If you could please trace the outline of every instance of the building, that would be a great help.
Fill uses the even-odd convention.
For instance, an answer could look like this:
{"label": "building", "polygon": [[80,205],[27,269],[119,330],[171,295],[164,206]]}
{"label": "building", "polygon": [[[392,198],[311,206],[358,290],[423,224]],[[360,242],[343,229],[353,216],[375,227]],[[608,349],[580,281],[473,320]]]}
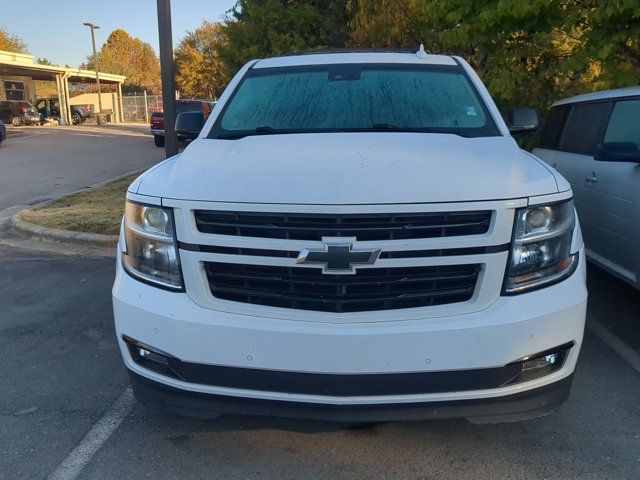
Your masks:
{"label": "building", "polygon": [[[55,82],[55,93],[59,100],[61,108],[61,124],[71,124],[69,83],[96,83],[96,71],[91,71],[59,66],[36,64],[34,56],[4,51],[0,50],[0,100],[22,100],[33,101],[37,96],[43,96],[36,91],[36,82],[40,80]],[[122,84],[127,77],[120,75],[99,72],[100,83],[107,85],[116,85],[118,99],[122,97]],[[113,112],[117,120],[122,118],[122,111],[117,102],[112,102],[116,107]],[[98,111],[97,104],[95,110]]]}

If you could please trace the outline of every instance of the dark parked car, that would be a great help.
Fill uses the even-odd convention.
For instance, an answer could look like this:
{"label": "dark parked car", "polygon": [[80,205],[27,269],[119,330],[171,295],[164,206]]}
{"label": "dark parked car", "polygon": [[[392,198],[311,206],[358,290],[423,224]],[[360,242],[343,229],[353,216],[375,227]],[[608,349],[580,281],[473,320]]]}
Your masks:
{"label": "dark parked car", "polygon": [[[60,109],[59,100],[55,98],[36,99],[35,106],[42,117],[43,118],[47,118],[60,119]],[[71,120],[74,125],[79,124],[94,116],[92,104],[85,104],[81,105],[70,105],[71,113]]]}
{"label": "dark parked car", "polygon": [[41,118],[35,107],[30,102],[22,101],[7,100],[5,101],[0,101],[0,120],[6,123],[10,123],[14,126],[37,124],[41,122]]}
{"label": "dark parked car", "polygon": [[185,141],[190,141],[196,139],[200,133],[206,121],[204,114],[200,111],[193,111],[191,112],[183,112],[177,115],[175,126],[175,128],[178,140]]}
{"label": "dark parked car", "polygon": [[4,124],[1,120],[0,123],[0,146],[2,143],[6,138],[6,129]]}
{"label": "dark parked car", "polygon": [[[206,121],[212,110],[212,102],[200,100],[191,100],[181,99],[176,101],[176,116],[184,112],[201,111]],[[154,137],[155,146],[164,147],[164,121],[163,112],[153,112],[150,119],[151,127],[151,132]],[[179,135],[178,140],[184,140]]]}

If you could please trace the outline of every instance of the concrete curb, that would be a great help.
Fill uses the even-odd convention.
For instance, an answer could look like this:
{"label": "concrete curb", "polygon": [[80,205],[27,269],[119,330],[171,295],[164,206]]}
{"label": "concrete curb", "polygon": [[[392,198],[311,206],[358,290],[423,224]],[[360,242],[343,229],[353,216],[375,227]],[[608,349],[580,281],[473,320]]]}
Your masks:
{"label": "concrete curb", "polygon": [[[56,243],[71,246],[81,246],[92,247],[98,249],[103,249],[114,250],[117,244],[119,236],[113,235],[107,235],[72,231],[60,229],[43,227],[26,221],[21,218],[21,213],[31,208],[24,208],[10,217],[9,225],[14,233],[20,237],[32,239],[44,243]],[[132,175],[141,173],[146,170],[135,170],[94,184],[89,187],[80,189],[54,198],[49,199],[45,202],[32,206],[31,209],[37,207],[42,208],[60,198],[103,186],[107,184]]]}
{"label": "concrete curb", "polygon": [[102,248],[115,248],[118,241],[118,236],[112,235],[105,235],[92,233],[78,232],[40,226],[27,222],[21,218],[21,213],[25,210],[21,210],[11,218],[11,225],[13,229],[17,234],[35,239],[39,241],[45,241]]}

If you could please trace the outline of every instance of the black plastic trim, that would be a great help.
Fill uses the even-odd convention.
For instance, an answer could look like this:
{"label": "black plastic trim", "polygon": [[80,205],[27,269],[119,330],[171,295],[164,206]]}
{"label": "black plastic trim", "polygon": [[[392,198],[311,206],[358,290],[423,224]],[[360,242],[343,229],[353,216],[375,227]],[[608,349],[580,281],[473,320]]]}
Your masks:
{"label": "black plastic trim", "polygon": [[211,292],[215,297],[231,301],[276,307],[337,313],[345,313],[434,306],[468,301],[472,296],[482,267],[482,263],[445,265],[378,267],[357,269],[352,275],[346,275],[324,272],[319,268],[303,268],[292,265],[257,265],[241,263],[206,261],[203,264]]}
{"label": "black plastic trim", "polygon": [[178,389],[149,379],[129,370],[130,379],[136,399],[152,410],[200,418],[212,419],[224,414],[297,418],[344,422],[369,422],[423,420],[467,417],[474,422],[491,422],[524,420],[549,414],[558,409],[568,398],[573,378],[573,374],[551,384],[510,395],[479,399],[431,402],[374,404],[344,405],[268,400],[207,394]]}
{"label": "black plastic trim", "polygon": [[[165,357],[170,371],[159,373],[194,384],[255,391],[331,396],[336,397],[424,394],[492,389],[514,384],[521,375],[524,361],[539,358],[552,353],[557,353],[561,355],[554,371],[563,367],[569,351],[575,344],[570,342],[523,358],[500,367],[461,370],[396,373],[339,374],[302,372],[223,366],[186,362],[137,341],[124,335],[123,339],[129,347],[140,347]],[[135,352],[131,354],[133,361],[146,368],[149,368]]]}

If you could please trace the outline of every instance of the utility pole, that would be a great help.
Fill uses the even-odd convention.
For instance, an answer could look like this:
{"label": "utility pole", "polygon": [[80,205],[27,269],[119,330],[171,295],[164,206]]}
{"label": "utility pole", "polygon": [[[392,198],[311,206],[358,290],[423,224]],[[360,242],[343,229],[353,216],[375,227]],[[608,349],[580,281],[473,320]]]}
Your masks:
{"label": "utility pole", "polygon": [[91,34],[93,53],[94,65],[95,69],[97,86],[98,92],[98,100],[99,110],[98,114],[102,112],[101,89],[100,81],[99,76],[98,62],[98,58],[96,52],[95,38],[94,31],[95,29],[99,29],[100,27],[92,23],[87,22],[82,24],[87,26],[91,29]]}
{"label": "utility pole", "polygon": [[175,131],[176,112],[175,105],[175,84],[172,33],[170,0],[157,0],[158,28],[160,53],[163,109],[165,140],[165,153],[167,158],[177,154],[177,139]]}

